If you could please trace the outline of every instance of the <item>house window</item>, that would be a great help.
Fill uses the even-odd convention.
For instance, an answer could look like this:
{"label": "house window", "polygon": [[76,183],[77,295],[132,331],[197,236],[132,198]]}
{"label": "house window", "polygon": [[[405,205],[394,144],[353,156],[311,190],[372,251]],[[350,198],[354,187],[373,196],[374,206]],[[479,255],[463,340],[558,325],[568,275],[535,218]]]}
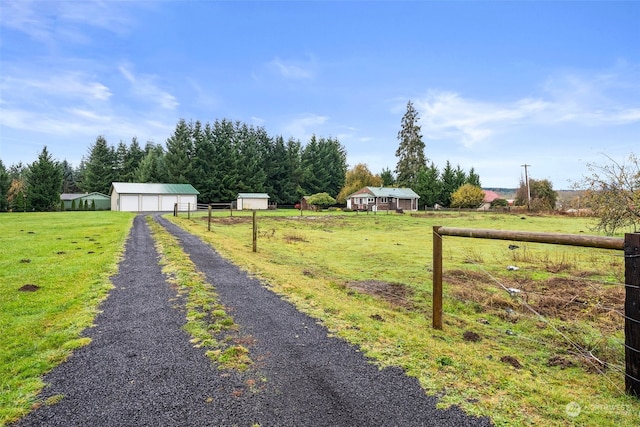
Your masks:
{"label": "house window", "polygon": [[380,203],[388,203],[388,198],[386,197],[381,197],[380,199]]}
{"label": "house window", "polygon": [[373,198],[368,198],[367,203],[374,203],[375,201],[375,199]]}

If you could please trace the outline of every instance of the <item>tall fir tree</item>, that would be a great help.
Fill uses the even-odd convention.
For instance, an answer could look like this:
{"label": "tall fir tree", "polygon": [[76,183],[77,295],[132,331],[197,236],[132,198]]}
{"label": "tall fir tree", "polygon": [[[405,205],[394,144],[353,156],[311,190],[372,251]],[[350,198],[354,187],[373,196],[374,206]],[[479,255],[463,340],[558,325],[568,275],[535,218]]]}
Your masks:
{"label": "tall fir tree", "polygon": [[201,122],[187,124],[184,119],[180,119],[173,134],[166,140],[166,152],[165,156],[168,180],[172,183],[189,183],[189,179],[191,175],[191,170],[194,148],[193,137],[201,131]]}
{"label": "tall fir tree", "polygon": [[320,157],[320,161],[326,174],[322,183],[322,188],[323,192],[327,192],[331,197],[336,198],[345,184],[347,170],[346,151],[337,139],[333,138],[321,138],[319,142]]}
{"label": "tall fir tree", "polygon": [[76,175],[77,175],[75,170],[70,163],[67,162],[67,160],[63,160],[60,165],[63,172],[63,176],[62,193],[78,193],[81,191],[77,183]]}
{"label": "tall fir tree", "polygon": [[442,195],[442,182],[440,179],[440,173],[435,164],[431,162],[430,166],[421,169],[418,175],[414,190],[420,197],[419,202],[419,208],[423,208],[426,206],[433,207],[437,204],[445,205],[441,199]]}
{"label": "tall fir tree", "polygon": [[133,137],[131,142],[124,156],[122,168],[121,178],[122,182],[134,182],[136,179],[136,171],[141,162],[145,155],[145,153],[140,146],[136,137]]}
{"label": "tall fir tree", "polygon": [[34,210],[39,211],[51,211],[56,210],[59,204],[61,187],[62,187],[63,175],[60,165],[52,157],[45,146],[38,158],[38,160],[31,164],[27,176],[28,191],[27,195],[29,207]]}
{"label": "tall fir tree", "polygon": [[422,140],[421,129],[418,123],[420,116],[410,100],[407,105],[407,109],[401,121],[401,129],[398,134],[399,145],[395,154],[398,159],[395,172],[396,174],[396,181],[399,187],[410,187],[416,182],[419,171],[426,166],[426,160],[424,152],[425,148],[425,144]]}
{"label": "tall fir tree", "polygon": [[94,144],[91,145],[88,159],[86,159],[82,183],[82,190],[86,192],[99,192],[105,194],[109,194],[112,182],[115,182],[117,166],[115,150],[107,144],[106,139],[102,136],[98,136]]}
{"label": "tall fir tree", "polygon": [[164,183],[168,182],[168,178],[165,165],[164,150],[162,146],[158,144],[147,143],[145,148],[146,154],[136,170],[136,181],[143,183]]}
{"label": "tall fir tree", "polygon": [[481,184],[480,177],[475,171],[474,167],[471,167],[468,174],[467,175],[466,183],[470,184],[474,186],[479,187],[481,188]]}
{"label": "tall fir tree", "polygon": [[454,169],[449,161],[447,161],[441,175],[441,180],[442,184],[441,189],[441,193],[439,199],[441,204],[445,207],[450,207],[452,194],[459,188],[458,182],[458,178],[460,178],[456,176],[456,170]]}

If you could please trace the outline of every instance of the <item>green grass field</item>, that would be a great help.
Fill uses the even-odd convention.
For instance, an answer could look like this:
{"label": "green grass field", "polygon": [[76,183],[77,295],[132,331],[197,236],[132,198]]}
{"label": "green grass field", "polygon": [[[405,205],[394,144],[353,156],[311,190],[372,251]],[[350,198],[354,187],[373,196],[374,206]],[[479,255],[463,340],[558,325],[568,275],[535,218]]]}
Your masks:
{"label": "green grass field", "polygon": [[[515,242],[445,237],[443,246],[445,291],[444,331],[431,329],[432,229],[434,225],[583,234],[591,234],[592,219],[579,218],[479,213],[364,214],[306,213],[258,212],[258,251],[252,253],[252,221],[250,212],[216,212],[209,232],[204,218],[171,218],[179,224],[214,245],[221,253],[266,282],[275,291],[293,302],[302,310],[323,321],[331,332],[356,344],[379,364],[401,366],[408,374],[417,377],[428,393],[441,397],[442,405],[458,404],[471,413],[491,416],[497,425],[640,425],[640,403],[624,394],[624,355],[623,336],[624,263],[621,251],[604,250]],[[504,290],[512,287],[522,292],[512,295]],[[519,267],[517,271],[506,270],[511,265]]]}
{"label": "green grass field", "polygon": [[[313,213],[282,210],[258,213],[258,251],[253,253],[251,212],[216,212],[209,232],[201,214],[169,219],[211,243],[219,252],[264,281],[278,293],[324,323],[332,333],[354,343],[381,366],[398,365],[421,382],[427,393],[440,396],[442,406],[458,404],[470,413],[490,416],[497,425],[566,425],[613,426],[640,425],[640,403],[624,394],[624,359],[622,310],[624,261],[620,252],[526,243],[447,237],[443,238],[445,293],[443,332],[431,329],[431,283],[432,229],[433,225],[591,234],[589,219],[485,213],[423,213],[419,215],[335,213]],[[72,350],[87,343],[80,332],[91,324],[100,301],[106,296],[131,223],[132,214],[109,212],[69,212],[45,214],[7,214],[0,217],[0,336],[0,425],[23,415],[39,403],[36,395],[43,385],[41,375],[67,358]],[[167,273],[190,283],[189,262],[178,261],[182,269],[165,265]],[[155,230],[163,251],[174,263],[180,253],[171,254],[172,239]],[[198,313],[209,303],[209,299],[196,302]],[[504,287],[522,291],[511,296]],[[509,265],[520,267],[517,271],[506,270]]]}
{"label": "green grass field", "polygon": [[0,332],[0,426],[25,414],[37,403],[36,395],[44,386],[41,376],[67,358],[72,350],[88,343],[88,338],[81,337],[81,332],[92,324],[98,305],[110,288],[109,276],[116,272],[117,264],[134,215],[124,213],[102,212],[64,212],[56,213],[1,214],[0,219]]}

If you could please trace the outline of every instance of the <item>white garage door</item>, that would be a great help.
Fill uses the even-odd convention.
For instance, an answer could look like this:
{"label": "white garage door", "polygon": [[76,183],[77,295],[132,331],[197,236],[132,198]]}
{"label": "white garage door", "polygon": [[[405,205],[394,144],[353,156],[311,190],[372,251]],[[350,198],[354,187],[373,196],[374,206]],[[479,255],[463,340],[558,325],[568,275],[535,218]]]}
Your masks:
{"label": "white garage door", "polygon": [[159,209],[159,196],[157,195],[143,195],[142,198],[142,211],[146,212],[149,211],[158,211]]}
{"label": "white garage door", "polygon": [[120,211],[131,211],[135,212],[138,211],[138,196],[136,195],[121,195],[120,198]]}
{"label": "white garage door", "polygon": [[161,210],[164,211],[173,211],[174,209],[174,205],[179,202],[178,201],[178,197],[176,196],[171,196],[163,195],[165,196],[161,196]]}

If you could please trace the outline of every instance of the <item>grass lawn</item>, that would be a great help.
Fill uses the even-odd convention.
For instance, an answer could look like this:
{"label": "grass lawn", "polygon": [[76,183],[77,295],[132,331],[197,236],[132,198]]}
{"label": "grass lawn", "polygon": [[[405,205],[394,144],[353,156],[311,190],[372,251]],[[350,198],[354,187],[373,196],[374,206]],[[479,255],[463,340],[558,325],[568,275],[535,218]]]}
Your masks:
{"label": "grass lawn", "polygon": [[109,276],[115,273],[133,218],[133,214],[114,212],[63,212],[59,213],[7,213],[0,216],[0,426],[27,413],[36,402],[36,395],[44,386],[41,376],[67,358],[73,349],[87,344],[89,339],[81,336],[81,332],[92,324],[98,305],[110,288]]}
{"label": "grass lawn", "polygon": [[422,213],[418,215],[343,213],[280,212],[258,212],[258,251],[253,253],[251,212],[215,212],[210,232],[201,216],[170,218],[184,228],[203,237],[221,253],[266,282],[275,291],[324,323],[332,333],[357,345],[381,366],[397,365],[419,379],[427,393],[439,396],[442,406],[458,404],[470,413],[490,416],[497,425],[592,425],[605,426],[640,425],[640,403],[624,394],[624,352],[623,339],[624,263],[622,252],[518,242],[444,237],[443,254],[445,288],[444,331],[431,329],[431,287],[432,225],[590,234],[591,219],[579,218],[481,213]]}

